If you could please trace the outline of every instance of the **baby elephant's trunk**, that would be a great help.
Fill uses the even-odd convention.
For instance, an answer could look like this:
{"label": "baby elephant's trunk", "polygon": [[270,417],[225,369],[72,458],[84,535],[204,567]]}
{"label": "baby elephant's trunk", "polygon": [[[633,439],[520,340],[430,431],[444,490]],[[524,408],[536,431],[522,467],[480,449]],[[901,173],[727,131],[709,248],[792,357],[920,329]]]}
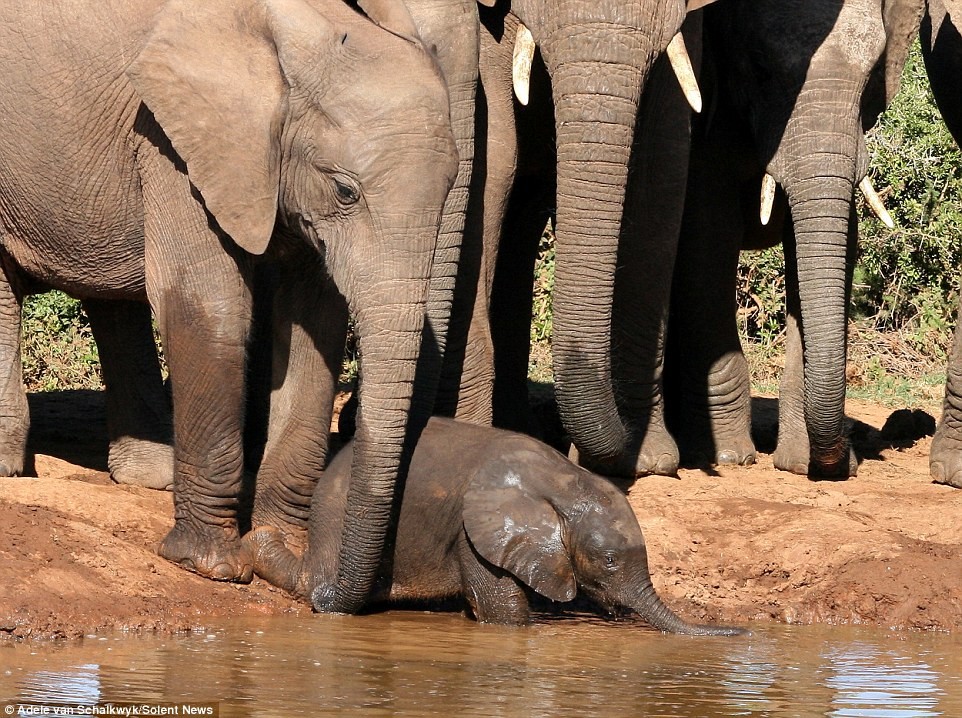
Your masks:
{"label": "baby elephant's trunk", "polygon": [[282,533],[274,527],[263,526],[245,535],[244,540],[254,558],[254,570],[257,575],[268,582],[293,594],[298,594],[302,565],[302,560],[287,548],[284,542]]}
{"label": "baby elephant's trunk", "polygon": [[743,629],[735,627],[690,624],[678,617],[661,599],[655,591],[651,581],[647,580],[643,588],[634,600],[628,606],[638,614],[653,627],[662,631],[670,633],[688,635],[705,635],[728,636],[741,635],[748,632]]}

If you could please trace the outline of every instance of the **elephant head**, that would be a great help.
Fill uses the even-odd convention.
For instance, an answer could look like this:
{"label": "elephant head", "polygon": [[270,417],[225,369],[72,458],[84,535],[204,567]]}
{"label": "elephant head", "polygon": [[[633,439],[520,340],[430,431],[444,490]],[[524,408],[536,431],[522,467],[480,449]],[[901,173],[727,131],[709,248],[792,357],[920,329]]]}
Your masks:
{"label": "elephant head", "polygon": [[527,102],[524,78],[536,46],[551,80],[557,148],[556,255],[552,342],[556,395],[563,422],[582,455],[601,460],[619,458],[627,449],[630,434],[620,419],[612,384],[611,355],[612,304],[632,146],[641,97],[655,60],[674,42],[688,11],[708,3],[679,0],[641,0],[590,2],[583,0],[512,0],[497,7],[513,14],[521,22],[515,54],[516,89],[522,102]]}
{"label": "elephant head", "polygon": [[580,588],[589,598],[611,612],[633,611],[656,629],[673,633],[709,635],[735,635],[745,632],[736,628],[690,624],[682,620],[659,598],[651,582],[645,542],[639,524],[625,496],[607,480],[580,468],[553,463],[551,472],[517,471],[517,465],[539,464],[539,453],[527,448],[530,462],[516,454],[506,461],[495,461],[470,483],[464,498],[464,529],[475,550],[488,562],[509,572],[537,592],[554,601],[571,601]]}
{"label": "elephant head", "polygon": [[897,91],[901,70],[921,15],[920,0],[761,0],[719,3],[706,13],[705,28],[710,41],[706,64],[719,69],[719,92],[730,102],[754,150],[753,164],[762,180],[761,225],[768,221],[777,184],[787,200],[794,237],[797,281],[804,356],[804,415],[810,446],[809,474],[846,477],[851,469],[848,443],[843,430],[844,410],[847,309],[855,233],[853,202],[855,187],[862,186],[870,196],[875,194],[863,181],[869,166],[864,134]]}
{"label": "elephant head", "polygon": [[356,448],[334,610],[356,611],[374,581],[394,505],[394,486],[403,471],[414,379],[440,214],[456,171],[457,156],[450,127],[447,91],[434,59],[420,41],[403,4],[386,0],[362,1],[369,19],[343,3],[314,0],[214,0],[202,4],[173,0],[162,8],[153,31],[127,75],[179,155],[212,220],[246,252],[262,254],[270,241],[279,252],[287,241],[306,242],[317,250],[356,319],[362,362]]}

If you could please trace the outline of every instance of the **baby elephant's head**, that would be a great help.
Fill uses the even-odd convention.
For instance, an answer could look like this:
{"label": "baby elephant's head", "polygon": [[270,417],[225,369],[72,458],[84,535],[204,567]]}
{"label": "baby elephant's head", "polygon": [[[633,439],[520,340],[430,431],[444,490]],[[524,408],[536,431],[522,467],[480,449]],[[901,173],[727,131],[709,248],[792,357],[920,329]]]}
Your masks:
{"label": "baby elephant's head", "polygon": [[744,632],[739,629],[686,624],[658,598],[650,579],[645,541],[633,510],[624,494],[609,481],[576,466],[530,439],[518,437],[518,445],[493,462],[470,485],[464,499],[464,530],[482,558],[508,571],[543,596],[556,601],[570,601],[580,588],[588,597],[611,612],[630,610],[658,629],[669,632],[732,635]]}

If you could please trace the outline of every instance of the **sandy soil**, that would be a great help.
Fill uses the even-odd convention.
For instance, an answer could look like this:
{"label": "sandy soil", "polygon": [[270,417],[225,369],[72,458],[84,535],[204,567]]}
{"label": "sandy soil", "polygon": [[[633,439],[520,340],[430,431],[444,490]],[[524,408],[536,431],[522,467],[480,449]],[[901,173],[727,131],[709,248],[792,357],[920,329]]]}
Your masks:
{"label": "sandy soil", "polygon": [[[857,477],[846,482],[814,482],[773,469],[770,455],[762,453],[757,466],[713,471],[682,470],[679,478],[647,477],[630,486],[629,496],[647,536],[654,583],[665,599],[687,618],[700,620],[868,623],[889,626],[956,630],[962,626],[962,492],[930,482],[927,464],[929,437],[915,441],[911,428],[880,435],[890,409],[849,401],[857,448],[864,457]],[[154,549],[173,521],[170,494],[112,484],[105,470],[106,437],[101,394],[92,391],[31,396],[36,478],[0,479],[0,635],[18,638],[74,637],[107,629],[174,631],[200,626],[211,617],[307,612],[261,579],[246,587],[203,580],[156,557]],[[774,399],[755,400],[757,445],[769,449],[773,443],[776,407]]]}

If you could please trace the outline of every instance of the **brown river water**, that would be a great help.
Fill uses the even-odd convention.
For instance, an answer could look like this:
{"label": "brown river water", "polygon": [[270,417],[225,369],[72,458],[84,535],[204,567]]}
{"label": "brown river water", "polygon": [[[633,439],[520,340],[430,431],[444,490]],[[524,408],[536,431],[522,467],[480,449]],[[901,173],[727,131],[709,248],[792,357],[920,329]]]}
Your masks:
{"label": "brown river water", "polygon": [[861,627],[754,625],[749,636],[730,638],[678,637],[653,632],[640,623],[573,618],[545,619],[528,628],[481,626],[458,615],[397,611],[364,617],[320,616],[252,619],[208,625],[205,630],[171,636],[123,634],[92,636],[73,642],[7,642],[0,645],[0,713],[27,715],[16,704],[30,704],[52,716],[55,708],[97,706],[110,704],[211,703],[219,716],[357,715],[362,716],[514,716],[555,718],[563,716],[870,716],[875,717],[962,716],[962,639],[958,634],[900,631]]}

